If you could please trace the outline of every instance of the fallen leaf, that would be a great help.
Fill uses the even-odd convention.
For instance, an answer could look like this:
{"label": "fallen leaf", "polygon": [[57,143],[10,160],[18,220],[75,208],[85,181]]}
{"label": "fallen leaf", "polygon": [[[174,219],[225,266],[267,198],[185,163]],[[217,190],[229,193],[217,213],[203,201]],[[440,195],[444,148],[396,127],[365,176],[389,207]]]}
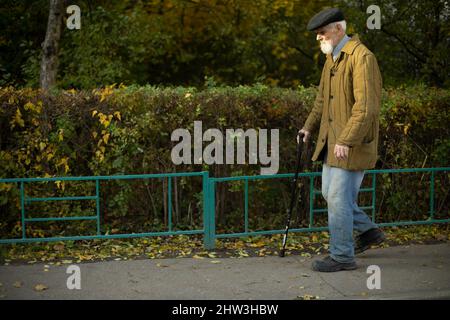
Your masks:
{"label": "fallen leaf", "polygon": [[309,277],[311,276],[305,273],[302,273],[301,276],[304,277]]}
{"label": "fallen leaf", "polygon": [[305,252],[301,253],[301,256],[304,257],[311,257],[311,254],[310,253],[306,253]]}
{"label": "fallen leaf", "polygon": [[320,298],[321,297],[312,295],[306,294],[302,295],[304,296],[299,296],[297,297],[301,300],[315,300]]}
{"label": "fallen leaf", "polygon": [[160,264],[162,263],[157,263],[157,267],[170,267],[168,265]]}
{"label": "fallen leaf", "polygon": [[240,255],[238,256],[245,257],[249,257],[249,254],[244,250],[239,250],[237,253]]}
{"label": "fallen leaf", "polygon": [[18,288],[22,287],[23,283],[21,281],[18,281],[14,282],[13,286],[16,288]]}
{"label": "fallen leaf", "polygon": [[64,244],[57,244],[53,246],[54,249],[58,251],[60,251],[64,250],[65,246]]}
{"label": "fallen leaf", "polygon": [[216,264],[222,263],[221,262],[217,260],[213,260],[212,262],[211,260],[211,263]]}
{"label": "fallen leaf", "polygon": [[259,247],[263,247],[267,244],[262,240],[259,241],[255,243],[250,244],[249,246],[252,247],[261,248]]}
{"label": "fallen leaf", "polygon": [[193,258],[198,259],[203,259],[205,258],[198,255],[194,255]]}
{"label": "fallen leaf", "polygon": [[46,285],[42,284],[37,284],[34,288],[35,291],[43,291],[48,289],[48,287]]}

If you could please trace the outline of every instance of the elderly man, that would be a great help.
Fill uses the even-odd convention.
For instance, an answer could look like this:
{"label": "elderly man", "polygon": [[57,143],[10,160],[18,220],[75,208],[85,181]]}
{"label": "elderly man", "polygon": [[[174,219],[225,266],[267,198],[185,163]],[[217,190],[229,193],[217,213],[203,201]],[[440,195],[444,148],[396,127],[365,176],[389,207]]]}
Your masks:
{"label": "elderly man", "polygon": [[[313,108],[300,132],[304,134],[303,142],[308,139],[313,131],[320,125],[318,139],[312,161],[323,161],[322,182],[322,193],[328,204],[328,222],[330,233],[329,255],[322,260],[313,261],[312,270],[323,272],[331,272],[343,270],[352,270],[357,268],[354,255],[367,249],[372,245],[381,243],[385,237],[381,231],[357,205],[357,198],[364,174],[364,170],[373,168],[376,162],[379,127],[379,116],[382,81],[377,61],[373,53],[361,43],[357,35],[350,37],[346,34],[346,23],[342,12],[338,8],[325,9],[317,14],[309,21],[307,29],[316,33],[316,39],[320,41],[321,50],[327,57],[322,73],[318,92]],[[353,229],[359,232],[355,249],[353,237]]]}

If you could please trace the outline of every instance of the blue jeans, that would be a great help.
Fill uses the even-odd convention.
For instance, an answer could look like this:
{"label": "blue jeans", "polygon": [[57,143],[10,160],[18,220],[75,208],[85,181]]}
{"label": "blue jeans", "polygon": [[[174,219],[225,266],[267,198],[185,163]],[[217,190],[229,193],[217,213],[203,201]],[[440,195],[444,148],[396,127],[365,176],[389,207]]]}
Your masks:
{"label": "blue jeans", "polygon": [[364,175],[364,171],[351,171],[335,167],[330,167],[324,161],[322,175],[322,193],[328,205],[328,224],[330,232],[330,242],[329,249],[331,258],[342,263],[354,262],[354,252],[353,229],[361,233],[373,228],[377,228],[376,224],[374,224],[364,211],[357,206],[357,198]]}

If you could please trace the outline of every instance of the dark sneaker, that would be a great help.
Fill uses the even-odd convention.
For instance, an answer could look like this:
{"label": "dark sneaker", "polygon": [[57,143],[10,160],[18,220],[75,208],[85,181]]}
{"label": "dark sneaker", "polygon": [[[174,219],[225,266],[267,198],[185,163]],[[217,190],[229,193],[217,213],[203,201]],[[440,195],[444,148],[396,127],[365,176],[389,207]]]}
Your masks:
{"label": "dark sneaker", "polygon": [[355,253],[356,254],[362,253],[374,245],[378,245],[382,243],[385,239],[385,235],[384,234],[381,230],[377,228],[373,228],[359,235],[356,240]]}
{"label": "dark sneaker", "polygon": [[321,260],[317,260],[313,262],[312,266],[312,270],[320,272],[335,272],[343,270],[353,270],[357,268],[357,266],[355,262],[347,263],[341,263],[334,260],[329,256],[328,256]]}

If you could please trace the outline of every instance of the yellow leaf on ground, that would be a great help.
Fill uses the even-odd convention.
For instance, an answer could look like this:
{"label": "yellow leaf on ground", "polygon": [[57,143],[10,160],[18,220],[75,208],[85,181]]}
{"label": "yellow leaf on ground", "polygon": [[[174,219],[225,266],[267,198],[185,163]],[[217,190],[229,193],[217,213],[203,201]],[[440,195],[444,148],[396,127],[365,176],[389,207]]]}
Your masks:
{"label": "yellow leaf on ground", "polygon": [[249,246],[252,247],[258,248],[263,247],[267,244],[262,240],[261,240],[255,243],[250,244]]}
{"label": "yellow leaf on ground", "polygon": [[160,264],[162,263],[157,263],[157,267],[164,267],[162,268],[166,267],[170,267],[168,265]]}
{"label": "yellow leaf on ground", "polygon": [[303,296],[299,296],[297,297],[301,300],[314,300],[319,299],[319,296],[310,295],[308,294],[304,294]]}
{"label": "yellow leaf on ground", "polygon": [[42,284],[37,284],[34,288],[35,291],[43,291],[48,289],[48,287],[46,285]]}
{"label": "yellow leaf on ground", "polygon": [[53,247],[53,249],[57,250],[58,251],[64,250],[64,244],[62,243],[57,243],[59,244],[55,244]]}

